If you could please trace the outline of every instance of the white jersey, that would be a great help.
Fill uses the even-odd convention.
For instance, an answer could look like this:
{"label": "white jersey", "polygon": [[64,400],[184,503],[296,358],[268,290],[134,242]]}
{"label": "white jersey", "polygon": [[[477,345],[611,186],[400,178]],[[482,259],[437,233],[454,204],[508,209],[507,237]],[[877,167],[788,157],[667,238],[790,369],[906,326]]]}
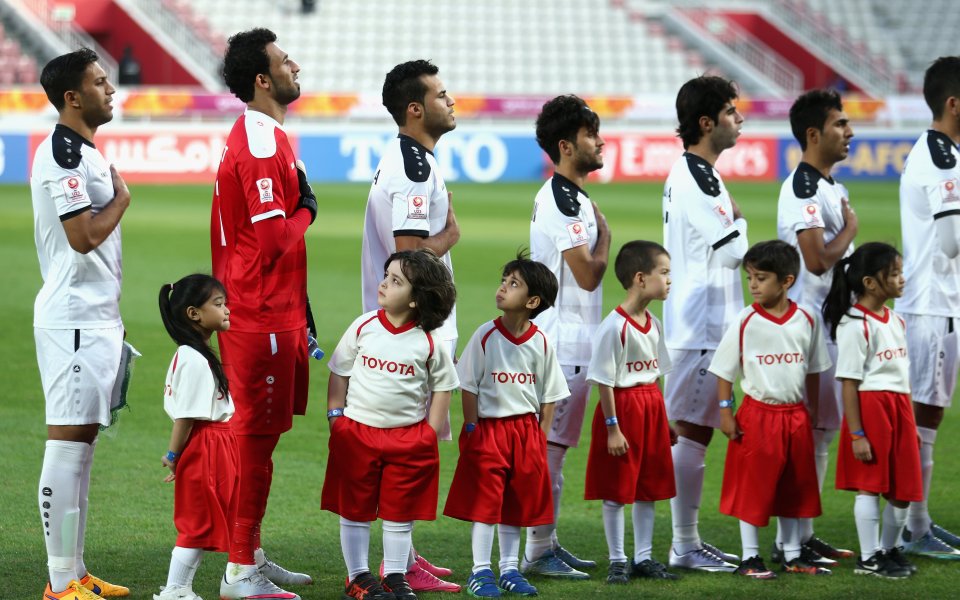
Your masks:
{"label": "white jersey", "polygon": [[773,316],[757,303],[742,309],[737,320],[726,332],[709,367],[710,372],[727,381],[734,382],[738,374],[742,375],[741,386],[745,394],[759,401],[771,404],[797,404],[804,400],[806,375],[828,370],[832,365],[824,342],[823,329],[815,312],[810,312],[791,301],[788,310],[780,317]]}
{"label": "white jersey", "polygon": [[230,395],[225,398],[218,388],[208,361],[196,350],[188,346],[180,346],[172,359],[166,376],[164,392],[164,410],[172,420],[184,418],[220,422],[229,420],[234,413],[234,406]]}
{"label": "white jersey", "polygon": [[570,395],[554,349],[542,331],[534,323],[521,337],[514,337],[497,318],[479,327],[466,346],[457,365],[461,388],[478,396],[478,410],[480,418],[498,418],[531,413],[539,413],[542,404],[553,403]]}
{"label": "white jersey", "polygon": [[937,240],[936,219],[960,214],[960,152],[947,135],[929,129],[918,140],[907,157],[900,183],[900,211],[902,235],[904,276],[906,281],[903,296],[894,301],[898,312],[920,315],[950,317],[960,317],[960,257],[949,259],[941,250]]}
{"label": "white jersey", "polygon": [[596,217],[590,200],[586,193],[570,180],[557,173],[546,181],[536,195],[530,228],[530,246],[531,258],[546,265],[558,279],[559,289],[555,305],[537,316],[536,322],[556,344],[559,363],[566,366],[588,366],[591,355],[591,339],[602,318],[602,285],[591,291],[581,289],[563,256],[563,252],[579,246],[585,246],[592,252],[598,240]]}
{"label": "white jersey", "polygon": [[643,384],[654,383],[670,370],[671,363],[666,347],[661,323],[647,311],[645,325],[641,326],[619,306],[601,322],[593,341],[594,352],[587,371],[587,380],[592,383],[615,388],[628,388]]}
{"label": "white jersey", "polygon": [[[378,167],[371,186],[366,207],[361,258],[361,289],[364,312],[378,309],[377,297],[378,287],[384,277],[384,263],[396,250],[395,236],[412,236],[426,238],[435,235],[444,229],[449,209],[447,190],[433,153],[410,137],[401,134],[387,145]],[[443,324],[431,333],[439,340],[453,340],[457,338],[455,307]],[[453,274],[452,260],[449,252],[440,257]]]}
{"label": "white jersey", "polygon": [[[843,200],[848,198],[847,188],[832,178],[826,178],[810,164],[801,162],[784,182],[781,188],[778,204],[777,224],[778,238],[794,247],[800,252],[797,234],[806,229],[822,229],[824,245],[829,243],[844,229]],[[831,286],[833,270],[829,269],[823,274],[818,276],[810,272],[803,261],[801,252],[801,265],[796,281],[787,293],[791,299],[819,314],[823,302]],[[851,255],[855,247],[851,243],[844,251],[843,258]]]}
{"label": "white jersey", "polygon": [[426,402],[428,390],[435,392],[450,391],[460,387],[453,361],[443,344],[435,343],[432,334],[423,331],[414,321],[394,328],[382,309],[366,313],[355,319],[340,340],[328,364],[332,373],[350,378],[346,399],[345,416],[369,426],[381,428],[392,428],[408,426],[426,419]]}
{"label": "white jersey", "polygon": [[861,381],[859,389],[863,391],[886,391],[910,394],[909,363],[906,341],[905,324],[902,318],[884,306],[881,316],[856,303],[840,320],[837,330],[838,357],[835,378]]}
{"label": "white jersey", "polygon": [[672,289],[664,304],[663,315],[667,347],[672,350],[711,350],[716,348],[728,326],[736,319],[737,312],[743,307],[743,294],[739,270],[722,265],[717,250],[728,244],[735,244],[740,259],[747,249],[746,222],[741,219],[734,220],[730,197],[717,171],[706,161],[692,153],[685,153],[673,166],[666,181],[663,196],[664,246],[670,254]]}
{"label": "white jersey", "polygon": [[53,329],[79,329],[110,328],[122,326],[119,308],[121,285],[121,233],[119,224],[99,246],[86,254],[77,253],[69,244],[62,222],[89,210],[95,215],[113,200],[115,193],[108,163],[93,144],[68,127],[58,124],[52,133],[37,146],[31,174],[31,189],[34,214],[34,233],[43,284],[36,298],[34,308],[34,327]]}

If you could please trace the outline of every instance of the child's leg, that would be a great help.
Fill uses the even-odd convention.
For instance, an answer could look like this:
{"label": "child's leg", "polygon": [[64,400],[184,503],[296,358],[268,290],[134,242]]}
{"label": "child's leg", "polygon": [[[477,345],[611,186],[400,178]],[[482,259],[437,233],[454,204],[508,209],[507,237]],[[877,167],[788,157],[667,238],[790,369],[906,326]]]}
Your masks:
{"label": "child's leg", "polygon": [[778,530],[780,533],[785,562],[791,561],[799,557],[801,552],[801,522],[805,519],[778,517]]}
{"label": "child's leg", "polygon": [[412,542],[413,521],[399,522],[384,520],[382,525],[383,533],[384,575],[395,573],[405,574],[407,570],[407,560]]}
{"label": "child's leg", "polygon": [[879,542],[878,527],[880,518],[879,507],[879,499],[877,495],[861,491],[856,496],[854,507],[854,513],[860,545],[861,559],[867,561],[880,549]]}
{"label": "child's leg", "polygon": [[608,557],[611,562],[626,562],[626,557],[624,547],[624,532],[625,528],[623,510],[623,505],[612,501],[603,500],[602,505],[604,530],[608,546]]}
{"label": "child's leg", "polygon": [[634,536],[634,562],[638,564],[645,560],[650,559],[652,555],[652,540],[654,524],[654,502],[637,501],[633,505],[632,512]]}
{"label": "child's leg", "polygon": [[759,542],[758,527],[741,520],[740,523],[740,528],[742,544],[742,560],[746,560],[755,556],[759,556]]}
{"label": "child's leg", "polygon": [[370,523],[353,521],[340,517],[340,535],[342,551],[350,582],[359,574],[370,571],[368,561],[368,556],[370,532]]}
{"label": "child's leg", "polygon": [[182,587],[191,589],[194,576],[201,562],[204,550],[196,548],[187,548],[175,546],[172,552],[167,582],[165,588],[170,589]]}
{"label": "child's leg", "polygon": [[881,543],[881,548],[886,551],[898,546],[900,542],[901,535],[907,519],[908,503],[888,499],[888,501],[883,513]]}
{"label": "child's leg", "polygon": [[519,552],[521,533],[521,527],[501,524],[498,527],[498,534],[500,555],[499,570],[501,574],[508,571],[514,570],[518,570],[519,564]]}
{"label": "child's leg", "polygon": [[473,565],[472,572],[476,573],[481,570],[491,568],[491,556],[493,544],[495,528],[494,524],[489,524],[474,522],[472,526],[471,540],[472,540]]}

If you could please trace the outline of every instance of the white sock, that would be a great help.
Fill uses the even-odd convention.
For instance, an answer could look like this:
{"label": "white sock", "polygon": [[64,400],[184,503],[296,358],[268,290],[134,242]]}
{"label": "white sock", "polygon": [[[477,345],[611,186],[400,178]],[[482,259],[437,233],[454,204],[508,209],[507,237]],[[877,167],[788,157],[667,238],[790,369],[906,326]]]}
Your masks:
{"label": "white sock", "polygon": [[672,457],[674,465],[677,495],[670,500],[673,531],[672,545],[677,554],[683,554],[700,548],[700,538],[698,530],[698,516],[704,478],[706,446],[681,436],[672,448]]}
{"label": "white sock", "polygon": [[533,561],[538,559],[555,545],[556,541],[555,535],[559,512],[563,486],[563,476],[562,471],[566,455],[567,447],[553,444],[547,444],[547,459],[552,489],[552,497],[554,508],[554,523],[545,525],[528,528],[526,545],[524,553],[527,561]]}
{"label": "white sock", "polygon": [[784,561],[788,562],[799,557],[801,550],[800,527],[800,519],[794,518],[778,517],[778,528],[782,533],[782,540],[784,556]]}
{"label": "white sock", "polygon": [[888,502],[884,510],[882,522],[881,537],[881,548],[885,550],[889,550],[900,545],[900,538],[907,519],[907,508],[898,508]]}
{"label": "white sock", "polygon": [[759,528],[751,524],[741,520],[739,520],[742,545],[742,561],[759,555]]}
{"label": "white sock", "polygon": [[472,572],[476,573],[481,570],[491,568],[491,556],[495,531],[495,525],[482,523],[478,522],[474,522],[472,526],[471,538],[473,558],[473,567]]}
{"label": "white sock", "polygon": [[256,548],[253,553],[255,565],[259,568],[263,567],[267,561],[265,554],[262,548]]}
{"label": "white sock", "polygon": [[382,522],[383,538],[384,566],[384,574],[398,573],[405,574],[407,569],[407,561],[412,543],[412,535],[413,521],[397,522],[385,520]]}
{"label": "white sock", "polygon": [[500,524],[498,527],[498,534],[500,555],[499,570],[501,574],[513,570],[518,570],[519,566],[519,553],[521,533],[521,527],[515,526]]}
{"label": "white sock", "polygon": [[653,502],[639,501],[633,504],[632,511],[632,515],[634,535],[634,559],[637,564],[652,557],[652,541],[654,525],[654,518],[655,514]]}
{"label": "white sock", "polygon": [[612,501],[603,500],[602,503],[602,513],[604,530],[608,547],[608,557],[611,562],[626,562],[626,557],[624,547],[625,525],[624,518],[623,505]]}
{"label": "white sock", "polygon": [[909,506],[907,527],[910,531],[912,541],[924,536],[929,530],[931,521],[928,510],[928,501],[934,463],[933,456],[934,445],[937,437],[937,430],[918,426],[917,430],[921,441],[920,453],[923,488],[923,502],[912,502]]}
{"label": "white sock", "polygon": [[[407,560],[407,571],[409,571],[415,563],[418,555],[411,541],[411,545]],[[411,536],[412,539],[412,533]]]}
{"label": "white sock", "polygon": [[86,447],[86,454],[81,474],[78,501],[79,514],[77,538],[76,561],[76,569],[77,573],[80,578],[84,577],[87,573],[87,569],[84,561],[84,549],[85,531],[88,508],[88,497],[93,459],[97,441],[95,438],[94,441]]}
{"label": "white sock", "polygon": [[79,507],[80,480],[89,445],[82,442],[48,440],[46,444],[38,491],[38,502],[44,530],[51,590],[56,593],[64,591],[71,580],[80,578],[76,571],[76,554],[80,512]]}
{"label": "white sock", "polygon": [[191,588],[194,576],[201,562],[204,550],[196,548],[187,548],[175,546],[172,552],[166,588],[171,589],[179,587]]}
{"label": "white sock", "polygon": [[370,533],[370,523],[353,521],[340,517],[340,537],[342,551],[349,578],[351,581],[359,574],[370,571],[368,560]]}
{"label": "white sock", "polygon": [[880,549],[878,528],[880,519],[879,506],[879,497],[861,494],[857,494],[855,499],[854,510],[855,521],[860,544],[861,560],[867,561]]}

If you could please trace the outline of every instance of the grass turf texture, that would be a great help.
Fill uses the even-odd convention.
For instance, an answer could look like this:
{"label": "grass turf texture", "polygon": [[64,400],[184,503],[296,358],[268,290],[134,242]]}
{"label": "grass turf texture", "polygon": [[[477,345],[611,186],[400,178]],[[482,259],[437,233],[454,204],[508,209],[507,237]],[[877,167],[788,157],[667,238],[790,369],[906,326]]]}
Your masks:
{"label": "grass turf texture", "polygon": [[[159,319],[156,296],[160,285],[196,270],[209,271],[208,235],[210,194],[209,186],[132,186],[133,204],[124,218],[124,276],[122,312],[129,339],[143,354],[133,378],[129,411],[122,413],[119,425],[101,437],[92,477],[86,553],[88,567],[107,580],[131,587],[133,599],[148,599],[164,584],[175,533],[172,522],[173,485],[164,484],[160,456],[165,452],[171,425],[162,408],[162,381],[174,348]],[[46,578],[45,555],[36,501],[45,435],[43,403],[32,336],[32,304],[40,282],[33,240],[29,189],[25,186],[0,186],[0,247],[9,272],[0,303],[4,322],[0,359],[7,372],[0,408],[0,455],[6,482],[0,489],[0,538],[5,570],[1,598],[40,598]],[[569,452],[559,532],[563,544],[580,556],[596,559],[600,565],[587,583],[534,579],[543,597],[562,599],[609,593],[628,598],[777,596],[781,598],[950,597],[960,564],[916,559],[921,572],[908,582],[891,582],[852,575],[853,561],[845,561],[831,577],[782,576],[773,582],[746,581],[727,574],[686,574],[680,582],[633,581],[626,587],[609,588],[603,583],[607,564],[600,503],[582,501],[589,416],[580,448]],[[269,555],[285,567],[313,574],[316,585],[294,589],[306,599],[337,598],[342,592],[345,572],[340,552],[337,516],[318,509],[327,453],[327,425],[325,421],[326,364],[313,363],[310,411],[283,437],[275,456],[276,471],[262,538]],[[537,185],[452,185],[454,201],[463,236],[454,250],[461,348],[478,325],[497,314],[493,298],[503,264],[528,242],[528,222]],[[308,234],[309,289],[320,333],[320,344],[329,354],[347,325],[359,314],[359,254],[367,185],[316,185],[321,213]],[[661,184],[591,185],[589,191],[605,213],[613,233],[612,257],[624,242],[634,239],[661,240]],[[454,580],[464,584],[472,565],[469,524],[442,517],[415,526],[415,545],[432,561],[455,569]],[[896,183],[851,183],[849,189],[860,219],[858,241],[879,240],[900,244]],[[700,524],[706,540],[731,552],[741,552],[737,521],[717,511],[726,440],[718,432],[709,449]],[[950,442],[958,433],[958,417],[948,415],[941,429],[931,507],[935,518],[947,528],[960,531],[960,517],[950,509],[960,466]],[[749,238],[754,242],[774,237],[778,184],[731,183],[729,187],[750,221]],[[858,549],[852,511],[854,495],[833,489],[833,451],[823,502],[825,515],[817,521],[817,534],[844,547]],[[195,579],[194,590],[208,600],[216,598],[226,556],[208,553]],[[665,563],[670,541],[669,504],[657,503],[654,556]],[[440,513],[458,457],[456,443],[441,443]],[[605,279],[605,313],[623,298],[611,266]],[[371,539],[371,566],[375,570],[381,556],[380,527],[375,526]],[[772,526],[761,531],[761,549],[766,557],[775,531]],[[459,395],[451,403],[455,429],[462,423]],[[629,510],[626,548],[632,552]]]}

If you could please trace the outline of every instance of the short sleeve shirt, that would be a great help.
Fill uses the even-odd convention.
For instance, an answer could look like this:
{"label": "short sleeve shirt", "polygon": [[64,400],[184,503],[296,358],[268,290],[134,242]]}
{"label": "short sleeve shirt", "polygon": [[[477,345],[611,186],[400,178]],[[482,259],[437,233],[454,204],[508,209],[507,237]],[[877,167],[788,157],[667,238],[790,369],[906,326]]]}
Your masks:
{"label": "short sleeve shirt", "polygon": [[196,350],[188,346],[180,346],[172,359],[166,376],[164,392],[164,410],[172,420],[183,418],[220,422],[229,420],[234,413],[234,406],[229,394],[225,397],[219,390],[207,359]]}
{"label": "short sleeve shirt", "polygon": [[[361,290],[364,311],[377,310],[377,288],[384,277],[384,263],[396,250],[395,236],[410,236],[426,238],[437,234],[445,228],[449,206],[447,189],[433,153],[410,137],[401,134],[387,145],[376,171],[369,193],[365,212],[361,258]],[[439,340],[453,340],[457,338],[455,307],[443,324],[432,332]],[[440,258],[453,274],[452,259],[448,251]]]}
{"label": "short sleeve shirt", "polygon": [[593,341],[594,352],[587,371],[587,381],[615,388],[627,388],[655,382],[670,370],[670,359],[666,347],[661,323],[650,313],[646,311],[646,323],[642,326],[619,306],[601,322]]}
{"label": "short sleeve shirt", "polygon": [[121,286],[121,229],[119,223],[101,244],[87,254],[76,252],[69,243],[62,223],[87,211],[96,214],[113,200],[115,193],[108,163],[93,144],[66,126],[59,124],[37,147],[31,173],[31,192],[34,216],[34,234],[43,284],[34,302],[34,326],[39,328],[60,329],[112,328],[122,325],[119,309]]}
{"label": "short sleeve shirt", "polygon": [[556,174],[546,182],[536,195],[530,229],[530,244],[531,258],[546,265],[558,279],[559,287],[556,303],[537,317],[536,322],[557,345],[557,355],[561,365],[588,366],[591,354],[591,339],[602,318],[602,285],[591,291],[581,289],[563,256],[563,252],[579,246],[585,246],[592,252],[598,240],[597,223],[591,202],[585,191],[562,175]]}
{"label": "short sleeve shirt", "polygon": [[909,369],[904,320],[898,315],[884,306],[882,314],[875,314],[857,303],[840,320],[837,330],[838,355],[836,377],[860,381],[859,389],[863,391],[887,391],[910,394]]}
{"label": "short sleeve shirt", "polygon": [[414,424],[426,419],[426,395],[429,390],[436,392],[450,391],[459,387],[456,370],[445,344],[437,344],[430,333],[424,332],[414,321],[395,328],[388,320],[383,309],[363,314],[354,321],[343,335],[327,365],[334,374],[350,378],[344,415],[368,426],[383,428],[395,428]]}

